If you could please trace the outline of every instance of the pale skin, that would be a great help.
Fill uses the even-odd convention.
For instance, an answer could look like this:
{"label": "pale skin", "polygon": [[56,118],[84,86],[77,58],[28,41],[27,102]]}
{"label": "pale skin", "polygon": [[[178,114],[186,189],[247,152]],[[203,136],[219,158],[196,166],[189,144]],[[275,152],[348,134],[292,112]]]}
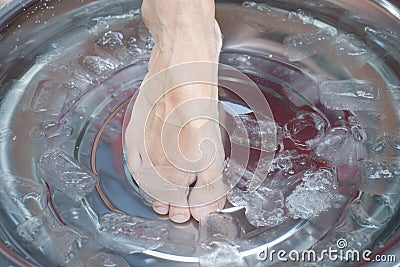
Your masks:
{"label": "pale skin", "polygon": [[[154,211],[161,215],[168,215],[173,222],[184,223],[192,217],[198,220],[205,218],[209,213],[223,208],[226,201],[221,184],[212,182],[222,175],[224,154],[218,122],[217,86],[209,84],[191,84],[180,86],[175,90],[163,95],[159,102],[149,103],[149,91],[163,92],[155,88],[146,88],[146,82],[157,74],[178,64],[201,61],[217,63],[222,41],[220,29],[215,19],[215,4],[213,0],[144,0],[142,6],[142,16],[145,24],[153,36],[155,43],[150,59],[147,74],[143,82],[134,106],[130,122],[125,133],[126,146],[128,158],[128,165],[133,177],[142,177],[138,183],[141,187],[141,181],[151,187],[151,192],[146,191],[154,198],[152,205]],[[192,101],[199,98],[203,99],[200,104],[194,104],[198,115],[199,111],[205,118],[191,120],[191,111],[173,110],[186,101]],[[179,128],[176,138],[170,137],[165,144],[161,138],[162,132],[165,128],[174,130]],[[171,162],[171,158],[178,154],[188,161],[196,162],[188,168],[179,168],[180,164],[179,160]],[[174,191],[166,191],[165,187],[159,184],[159,176],[180,187]],[[207,185],[207,190],[188,190],[192,183],[195,189]],[[156,197],[175,194],[171,197],[175,202]],[[167,81],[174,81],[179,74],[172,73]],[[144,103],[150,104],[151,110],[146,114],[142,114],[146,108]],[[171,117],[173,122],[170,128],[164,127]],[[207,155],[206,151],[213,151],[212,156]],[[205,138],[210,142],[202,143]],[[210,190],[215,193],[207,194]],[[143,125],[138,121],[145,121]],[[202,162],[208,162],[205,166]]]}

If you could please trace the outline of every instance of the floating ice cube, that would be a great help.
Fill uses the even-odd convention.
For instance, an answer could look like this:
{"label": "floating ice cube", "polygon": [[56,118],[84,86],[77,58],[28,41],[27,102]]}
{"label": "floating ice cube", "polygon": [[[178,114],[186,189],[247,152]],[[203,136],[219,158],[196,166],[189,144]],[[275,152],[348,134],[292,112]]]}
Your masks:
{"label": "floating ice cube", "polygon": [[288,210],[291,217],[295,219],[310,219],[329,209],[341,198],[337,189],[338,187],[337,183],[334,177],[334,173],[327,169],[320,169],[315,171],[308,171],[304,174],[302,183],[299,184],[287,198],[285,205]]}
{"label": "floating ice cube", "polygon": [[140,23],[140,25],[138,27],[138,31],[139,39],[144,43],[144,47],[150,52],[154,45],[154,40],[151,34],[148,29],[144,24],[145,23]]}
{"label": "floating ice cube", "polygon": [[270,172],[281,172],[284,177],[288,177],[293,175],[298,174],[308,169],[312,169],[310,158],[308,154],[301,154],[296,150],[284,150],[276,155],[275,159],[273,160]]}
{"label": "floating ice cube", "polygon": [[99,56],[83,56],[79,58],[78,62],[84,69],[90,73],[93,77],[90,77],[94,80],[99,79],[103,79],[107,77],[115,70],[117,66],[112,62],[108,59],[103,58]]}
{"label": "floating ice cube", "polygon": [[35,127],[31,129],[30,134],[31,141],[32,140],[38,140],[44,137],[48,138],[52,138],[60,136],[69,137],[72,135],[73,130],[71,127],[61,123],[53,121],[48,121],[46,122],[42,122],[39,127]]}
{"label": "floating ice cube", "polygon": [[48,255],[52,260],[56,261],[59,265],[64,266],[70,262],[79,252],[84,245],[88,241],[88,237],[67,226],[59,226],[52,229],[46,241],[47,247],[46,245]]}
{"label": "floating ice cube", "polygon": [[238,163],[233,160],[229,160],[229,165],[224,173],[224,179],[228,185],[232,188],[234,188],[227,193],[227,198],[232,205],[237,206],[246,206],[249,199],[250,185],[252,180],[255,179],[259,181],[263,178],[255,174],[244,166]]}
{"label": "floating ice cube", "polygon": [[33,217],[21,224],[17,225],[17,234],[23,241],[29,245],[37,248],[42,246],[45,240],[48,236],[50,232],[52,226],[49,222],[46,217],[42,215],[38,215]]}
{"label": "floating ice cube", "polygon": [[304,112],[300,112],[295,115],[297,116],[284,125],[285,136],[292,140],[295,145],[300,149],[305,150],[310,150],[318,144],[322,138],[324,134],[326,126],[325,120],[316,113]]}
{"label": "floating ice cube", "polygon": [[139,57],[144,57],[149,56],[150,50],[146,49],[135,37],[130,37],[127,41],[126,46],[130,55],[136,58]]}
{"label": "floating ice cube", "polygon": [[203,244],[207,244],[213,241],[220,241],[231,242],[235,240],[240,234],[240,228],[236,219],[232,217],[228,214],[220,213],[210,213],[206,219],[200,221],[200,242]]}
{"label": "floating ice cube", "polygon": [[400,164],[398,161],[394,161],[390,162],[391,161],[368,160],[364,160],[360,162],[361,174],[363,181],[365,182],[368,180],[385,180],[389,182],[389,183],[399,179],[400,177]]}
{"label": "floating ice cube", "polygon": [[108,31],[104,33],[104,35],[95,43],[98,45],[102,47],[109,48],[114,48],[118,47],[123,46],[123,42],[124,36],[121,32]]}
{"label": "floating ice cube", "polygon": [[234,117],[234,130],[231,136],[231,142],[239,144],[248,147],[269,152],[275,151],[277,148],[277,144],[279,140],[279,127],[274,121],[263,118],[257,118],[251,115],[240,115]]}
{"label": "floating ice cube", "polygon": [[[335,127],[330,130],[324,137],[321,142],[316,148],[314,152],[316,159],[327,164],[331,166],[340,166],[348,164],[353,164],[357,161],[361,160],[367,156],[367,152],[365,147],[362,141],[363,139],[359,141],[354,138],[354,132],[352,136],[346,127]],[[362,138],[362,136],[356,135],[355,138]]]}
{"label": "floating ice cube", "polygon": [[295,12],[293,11],[288,13],[288,20],[296,23],[299,22],[300,22],[305,25],[310,24],[308,25],[312,25],[314,22],[314,18],[308,15],[302,10],[298,10]]}
{"label": "floating ice cube", "polygon": [[110,214],[106,214],[100,218],[100,226],[98,236],[99,242],[111,249],[128,253],[140,252],[149,249],[154,249],[163,246],[168,236],[168,226],[163,223],[137,217],[120,214],[112,213]]}
{"label": "floating ice cube", "polygon": [[284,56],[290,61],[298,61],[315,55],[325,51],[329,49],[330,45],[337,33],[337,29],[327,27],[325,28],[321,28],[310,32],[304,33],[295,34],[286,36],[283,40],[283,43],[285,47]]}
{"label": "floating ice cube", "polygon": [[350,116],[349,115],[348,120],[350,127],[351,132],[354,139],[359,142],[364,143],[366,140],[367,142],[367,134],[365,128],[360,121],[358,117],[354,116]]}
{"label": "floating ice cube", "polygon": [[199,263],[201,267],[212,267],[216,266],[221,267],[243,267],[247,266],[245,262],[241,256],[239,251],[236,247],[231,245],[227,243],[219,242],[214,242],[209,248],[207,253],[203,255],[199,256]]}
{"label": "floating ice cube", "polygon": [[34,94],[31,101],[31,108],[33,112],[46,112],[52,115],[58,115],[62,112],[67,95],[68,90],[67,86],[58,82],[50,80],[44,80],[39,82],[37,86]]}
{"label": "floating ice cube", "polygon": [[263,189],[259,188],[256,192],[252,193],[249,197],[250,201],[247,202],[245,215],[249,222],[251,224],[257,227],[267,226],[272,227],[280,224],[284,222],[287,218],[285,214],[284,207],[284,194],[280,191],[270,191]]}
{"label": "floating ice cube", "polygon": [[400,154],[400,135],[396,134],[398,135],[388,134],[385,133],[379,136],[378,136],[376,140],[367,142],[367,146],[369,147],[369,151],[373,153],[374,155],[385,158],[395,158],[399,156]]}
{"label": "floating ice cube", "polygon": [[[46,186],[37,183],[32,179],[24,178],[5,173],[0,173],[0,183],[2,187],[4,193],[0,194],[0,202],[2,203],[1,207],[6,208],[7,213],[13,213],[19,215],[24,214],[22,207],[30,207],[31,210],[38,211],[43,211],[46,209],[48,202],[48,190]],[[31,214],[25,214],[29,218]]]}
{"label": "floating ice cube", "polygon": [[101,252],[97,254],[88,259],[86,267],[129,267],[129,265],[122,257],[115,255],[114,255],[107,253]]}
{"label": "floating ice cube", "polygon": [[390,201],[389,197],[382,195],[365,195],[365,192],[362,199],[356,199],[350,204],[349,209],[351,216],[360,224],[367,227],[378,228],[382,226],[390,220],[393,215],[394,211],[394,204]]}
{"label": "floating ice cube", "polygon": [[326,108],[336,110],[377,110],[379,107],[379,101],[380,97],[378,88],[374,83],[370,81],[360,80],[343,80],[339,81],[326,81],[320,84],[320,101]]}
{"label": "floating ice cube", "polygon": [[128,63],[131,59],[131,57],[128,50],[125,46],[125,39],[123,33],[119,32],[112,31],[108,31],[104,33],[104,35],[95,43],[99,46],[105,50],[121,62]]}
{"label": "floating ice cube", "polygon": [[54,150],[49,152],[42,157],[39,164],[41,176],[51,185],[58,189],[58,190],[75,201],[79,201],[92,191],[99,180],[99,178],[93,174],[90,170],[81,164],[63,151]]}
{"label": "floating ice cube", "polygon": [[360,67],[366,64],[369,59],[370,59],[371,55],[370,51],[368,50],[367,45],[353,34],[347,34],[339,37],[332,43],[332,51],[339,63],[343,65],[349,63],[353,64],[356,62]]}

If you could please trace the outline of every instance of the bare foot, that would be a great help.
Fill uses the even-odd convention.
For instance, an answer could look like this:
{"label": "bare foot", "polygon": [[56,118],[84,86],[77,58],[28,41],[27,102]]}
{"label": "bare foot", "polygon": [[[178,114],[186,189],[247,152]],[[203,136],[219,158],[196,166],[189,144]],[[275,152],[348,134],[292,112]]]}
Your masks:
{"label": "bare foot", "polygon": [[[214,18],[214,1],[204,0],[183,1],[177,0],[162,1],[154,0],[144,0],[142,7],[143,20],[155,39],[155,43],[148,66],[148,72],[137,97],[125,135],[125,139],[128,157],[128,166],[135,180],[144,191],[154,198],[153,207],[154,211],[164,215],[168,214],[171,220],[178,223],[186,222],[192,216],[199,221],[209,213],[224,208],[226,188],[221,179],[223,169],[224,153],[218,122],[217,65],[222,40],[219,27]],[[198,77],[202,77],[210,83],[198,83]],[[192,183],[194,187],[190,190]]]}

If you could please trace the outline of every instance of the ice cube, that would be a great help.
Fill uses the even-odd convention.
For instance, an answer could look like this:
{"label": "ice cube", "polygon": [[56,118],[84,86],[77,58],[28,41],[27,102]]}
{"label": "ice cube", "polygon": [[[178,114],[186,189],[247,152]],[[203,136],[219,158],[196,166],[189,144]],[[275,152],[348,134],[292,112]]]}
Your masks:
{"label": "ice cube", "polygon": [[104,35],[95,43],[98,45],[105,48],[115,48],[123,46],[123,42],[124,36],[121,32],[108,31],[104,33]]}
{"label": "ice cube", "polygon": [[332,51],[339,63],[339,64],[344,65],[350,63],[357,63],[361,67],[365,65],[370,58],[371,54],[366,44],[354,35],[352,34],[347,34],[339,37],[332,43]]}
{"label": "ice cube", "polygon": [[33,112],[46,112],[50,114],[55,116],[60,115],[63,109],[66,99],[68,90],[67,86],[58,82],[50,80],[43,80],[38,83],[34,94],[31,101],[31,108]]}
{"label": "ice cube", "polygon": [[306,171],[302,179],[302,183],[300,183],[286,199],[285,205],[288,210],[291,217],[295,219],[310,219],[316,216],[332,207],[334,203],[342,197],[339,195],[337,182],[332,171],[328,169],[319,169],[315,171]]}
{"label": "ice cube", "polygon": [[[33,179],[24,178],[9,174],[5,173],[0,173],[0,183],[3,189],[6,194],[0,194],[0,200],[2,203],[2,207],[6,208],[8,213],[13,213],[19,215],[24,214],[22,207],[28,207],[32,210],[39,211],[43,211],[47,208],[48,200],[49,193],[47,187],[41,184],[36,183]],[[30,217],[30,214],[25,215]]]}
{"label": "ice cube", "polygon": [[270,173],[279,172],[285,177],[289,177],[293,175],[298,174],[308,169],[312,168],[311,160],[308,154],[301,154],[296,150],[284,150],[276,155],[273,161],[271,166]]}
{"label": "ice cube", "polygon": [[354,116],[350,116],[349,115],[348,120],[350,127],[351,132],[354,139],[359,142],[363,143],[367,141],[367,134],[365,128],[360,121],[360,120],[358,117]]}
{"label": "ice cube", "polygon": [[251,115],[240,115],[234,117],[234,130],[231,136],[231,142],[244,146],[249,147],[260,150],[271,152],[276,150],[279,139],[278,132],[279,134],[279,127],[274,121],[263,118],[257,118]]}
{"label": "ice cube", "polygon": [[53,121],[49,121],[45,122],[42,122],[38,128],[34,127],[31,131],[31,138],[38,139],[42,138],[40,137],[52,138],[60,136],[66,137],[70,137],[72,135],[73,129],[69,126],[65,125],[65,124]]}
{"label": "ice cube", "polygon": [[397,161],[391,161],[393,162],[388,161],[368,160],[367,159],[360,162],[361,174],[363,181],[365,182],[368,180],[385,180],[389,182],[393,182],[400,178],[400,163]]}
{"label": "ice cube", "polygon": [[325,27],[327,28],[322,28],[309,32],[290,35],[286,36],[283,40],[283,43],[285,47],[284,56],[290,61],[298,61],[315,55],[325,51],[329,49],[330,45],[337,33],[336,29],[329,27]]}
{"label": "ice cube", "polygon": [[373,153],[376,156],[378,156],[382,158],[395,158],[399,156],[400,154],[400,136],[399,134],[395,135],[385,133],[379,136],[378,136],[376,140],[368,142],[367,145],[369,147],[369,151]]}
{"label": "ice cube", "polygon": [[44,215],[39,215],[31,218],[23,223],[19,224],[17,227],[17,232],[18,236],[22,239],[22,241],[26,243],[30,246],[38,248],[42,246],[45,240],[48,236],[50,232],[52,226]]}
{"label": "ice cube", "polygon": [[151,50],[154,44],[154,41],[152,36],[148,29],[144,24],[145,23],[140,23],[138,27],[138,35],[141,41],[145,43],[147,49]]}
{"label": "ice cube", "polygon": [[95,43],[99,46],[105,50],[115,58],[119,60],[118,61],[126,63],[130,62],[131,58],[128,49],[125,47],[124,42],[125,44],[125,39],[123,33],[119,32],[112,31],[108,31],[104,33],[104,35]]}
{"label": "ice cube", "polygon": [[285,136],[293,141],[293,142],[299,149],[306,150],[310,150],[318,144],[322,138],[325,132],[326,127],[326,123],[324,119],[316,113],[306,112],[298,112],[295,117],[285,124],[284,128]]}
{"label": "ice cube", "polygon": [[380,100],[379,91],[377,87],[374,83],[370,81],[360,80],[340,80],[336,81],[326,81],[320,84],[320,98],[321,102],[326,108],[336,110],[375,110],[379,109]]}
{"label": "ice cube", "polygon": [[240,234],[240,228],[236,219],[232,217],[228,214],[220,213],[210,213],[205,219],[200,221],[200,242],[203,244],[207,244],[213,241],[218,241],[233,242]]}
{"label": "ice cube", "polygon": [[289,21],[291,21],[295,23],[300,22],[305,25],[312,25],[314,22],[314,18],[308,15],[302,10],[297,10],[296,12],[292,11],[293,12],[289,12],[288,17]]}
{"label": "ice cube", "polygon": [[150,51],[144,47],[143,46],[135,37],[131,37],[127,40],[126,45],[126,46],[130,55],[136,58],[139,57],[145,57],[149,56]]}
{"label": "ice cube", "polygon": [[91,78],[95,80],[98,79],[103,79],[109,76],[115,70],[117,66],[112,62],[108,59],[103,58],[99,56],[83,56],[78,59],[78,63],[87,71],[91,74]]}
{"label": "ice cube", "polygon": [[348,164],[353,164],[357,161],[361,160],[367,156],[367,153],[362,141],[358,141],[354,139],[353,135],[350,134],[347,128],[343,127],[335,127],[330,130],[321,141],[321,142],[316,148],[314,152],[317,160],[325,163],[331,166],[340,166]]}
{"label": "ice cube", "polygon": [[241,164],[238,163],[231,159],[229,162],[229,165],[223,175],[225,182],[232,188],[227,194],[227,198],[232,205],[237,206],[245,206],[248,200],[248,194],[250,191],[250,185],[252,180],[255,179],[261,182],[262,178],[255,174],[251,171]]}
{"label": "ice cube", "polygon": [[394,205],[387,196],[383,195],[363,195],[362,199],[357,199],[353,200],[349,207],[350,215],[361,225],[368,227],[377,228],[381,227],[390,220],[393,215],[394,211]]}
{"label": "ice cube", "polygon": [[41,175],[48,183],[56,188],[74,201],[79,201],[92,191],[99,180],[100,179],[96,176],[87,168],[63,151],[59,150],[55,150],[49,152],[42,156],[39,166]]}
{"label": "ice cube", "polygon": [[199,256],[199,263],[201,267],[212,267],[216,266],[221,267],[243,267],[247,266],[244,260],[241,256],[239,251],[236,247],[231,245],[227,243],[219,242],[214,242],[208,249],[208,253],[203,255]]}
{"label": "ice cube", "polygon": [[64,266],[70,262],[79,252],[84,245],[88,241],[88,237],[81,233],[75,230],[68,226],[59,226],[52,229],[46,241],[46,246],[48,255],[52,260],[56,261],[59,265]]}
{"label": "ice cube", "polygon": [[249,222],[251,224],[257,227],[267,226],[272,227],[283,223],[287,218],[285,214],[284,207],[284,194],[280,191],[271,191],[259,188],[258,190],[253,193],[249,196],[250,201],[247,202],[245,215]]}
{"label": "ice cube", "polygon": [[115,255],[103,252],[101,252],[97,254],[88,259],[86,267],[129,267],[129,265],[122,257]]}
{"label": "ice cube", "polygon": [[142,218],[122,214],[111,213],[103,215],[100,219],[100,225],[99,232],[97,236],[99,238],[99,242],[111,249],[128,253],[141,252],[145,250],[157,248],[163,246],[168,236],[168,227],[166,224]]}

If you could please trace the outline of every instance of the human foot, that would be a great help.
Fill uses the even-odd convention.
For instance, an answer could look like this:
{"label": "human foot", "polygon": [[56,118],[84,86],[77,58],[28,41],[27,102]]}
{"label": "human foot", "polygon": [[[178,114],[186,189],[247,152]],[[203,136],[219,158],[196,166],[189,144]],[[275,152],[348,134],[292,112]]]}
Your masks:
{"label": "human foot", "polygon": [[[149,63],[148,72],[137,97],[125,135],[129,168],[140,187],[155,199],[153,206],[154,211],[160,214],[168,214],[172,221],[182,223],[193,217],[199,221],[209,213],[224,207],[226,189],[221,178],[223,168],[224,154],[218,122],[217,75],[217,65],[221,42],[221,33],[214,17],[214,1],[196,0],[192,2],[175,0],[168,1],[145,0],[142,7],[143,19],[155,39],[155,43]],[[196,78],[190,83],[185,83],[185,77],[192,77],[194,72]],[[201,27],[190,27],[195,18]],[[170,8],[177,16],[167,12]],[[194,183],[194,187],[189,191],[189,186]],[[192,83],[200,80],[208,82]]]}

